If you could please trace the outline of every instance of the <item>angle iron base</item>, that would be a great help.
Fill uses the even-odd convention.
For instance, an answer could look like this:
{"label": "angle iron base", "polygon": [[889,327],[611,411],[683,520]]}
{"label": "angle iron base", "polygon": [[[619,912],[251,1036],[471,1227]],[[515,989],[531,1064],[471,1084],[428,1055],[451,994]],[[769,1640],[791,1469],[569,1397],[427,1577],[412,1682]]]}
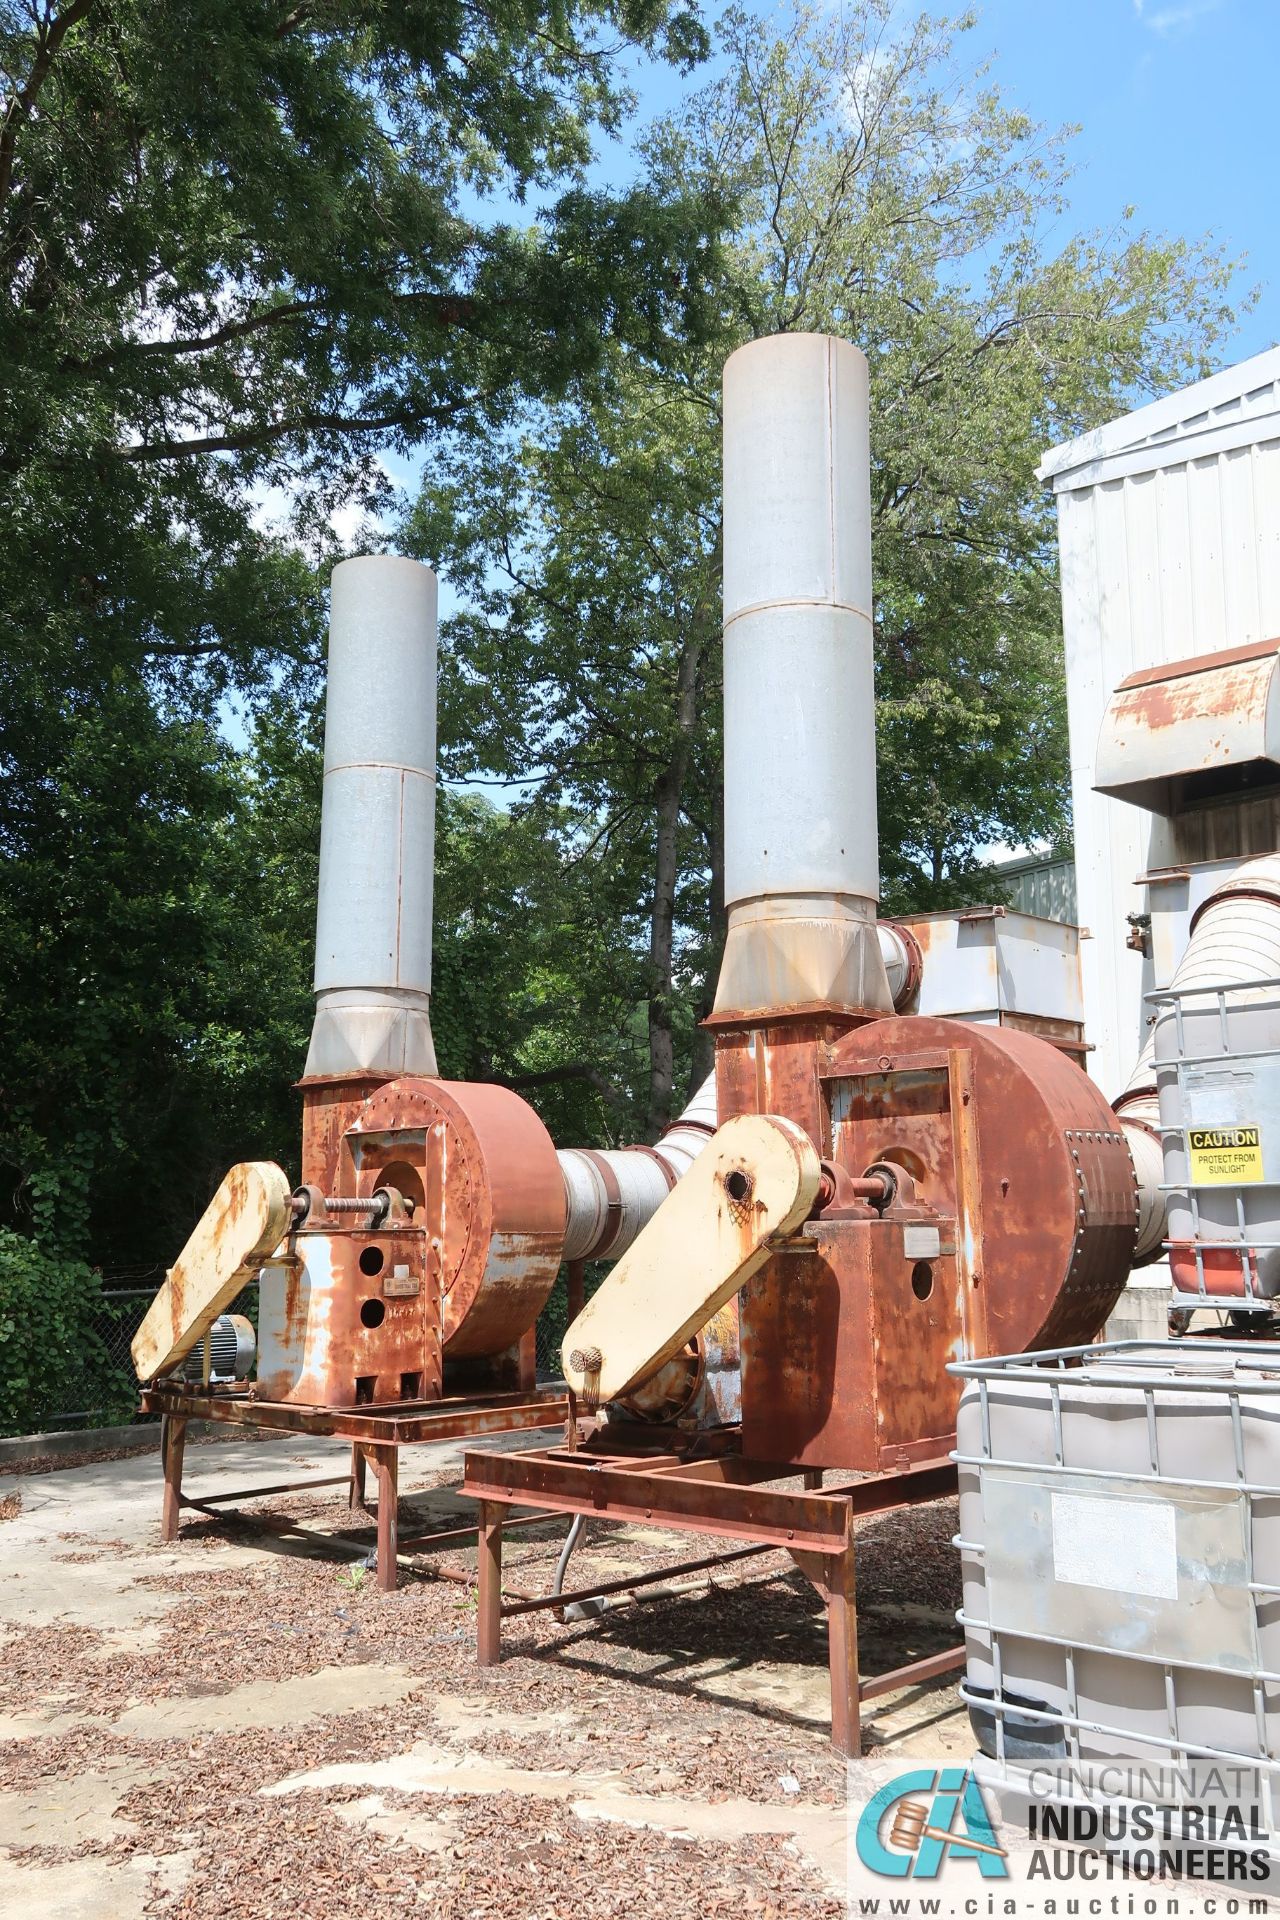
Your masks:
{"label": "angle iron base", "polygon": [[[823,1598],[827,1612],[832,1744],[854,1758],[861,1753],[860,1702],[963,1666],[965,1649],[956,1647],[863,1681],[858,1673],[854,1519],[900,1509],[955,1493],[958,1471],[949,1458],[932,1459],[898,1472],[873,1475],[829,1489],[819,1489],[820,1475],[807,1476],[804,1492],[780,1491],[764,1483],[797,1475],[795,1466],[745,1460],[730,1451],[705,1459],[678,1453],[611,1452],[607,1429],[580,1448],[559,1447],[506,1455],[467,1453],[462,1491],[479,1502],[478,1661],[483,1667],[500,1662],[502,1619],[531,1610],[526,1603],[504,1604],[501,1561],[504,1524],[514,1506],[601,1517],[735,1539],[759,1550],[785,1550]],[[557,1605],[590,1595],[563,1594]],[[637,1583],[620,1581],[607,1584],[618,1591]]]}
{"label": "angle iron base", "polygon": [[[142,1411],[161,1414],[161,1459],[164,1482],[161,1537],[167,1544],[177,1540],[182,1509],[205,1511],[268,1494],[346,1483],[349,1487],[349,1504],[366,1510],[366,1468],[372,1464],[377,1482],[377,1585],[384,1591],[395,1590],[399,1547],[397,1521],[399,1448],[522,1430],[564,1427],[569,1411],[565,1394],[512,1393],[388,1406],[331,1409],[256,1400],[246,1389],[208,1389],[161,1383],[142,1390]],[[230,1496],[214,1495],[201,1502],[183,1495],[182,1478],[187,1423],[195,1419],[262,1430],[346,1438],[352,1443],[349,1475],[245,1490]]]}

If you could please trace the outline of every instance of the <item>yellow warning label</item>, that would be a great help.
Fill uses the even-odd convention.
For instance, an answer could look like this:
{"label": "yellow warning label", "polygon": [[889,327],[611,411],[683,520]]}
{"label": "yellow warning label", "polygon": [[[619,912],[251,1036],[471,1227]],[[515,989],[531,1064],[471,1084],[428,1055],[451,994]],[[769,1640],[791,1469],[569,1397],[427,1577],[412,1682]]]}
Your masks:
{"label": "yellow warning label", "polygon": [[1264,1180],[1259,1128],[1255,1126],[1224,1126],[1219,1128],[1189,1130],[1190,1176],[1193,1185],[1228,1185],[1260,1183]]}

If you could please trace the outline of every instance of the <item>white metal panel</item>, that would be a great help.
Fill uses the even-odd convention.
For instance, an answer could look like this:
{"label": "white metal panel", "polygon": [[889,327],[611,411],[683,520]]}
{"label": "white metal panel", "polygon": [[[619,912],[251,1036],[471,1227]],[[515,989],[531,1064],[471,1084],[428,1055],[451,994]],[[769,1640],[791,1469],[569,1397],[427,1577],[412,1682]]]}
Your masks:
{"label": "white metal panel", "polygon": [[1252,448],[1239,448],[1223,455],[1218,464],[1221,503],[1225,623],[1228,634],[1260,633],[1262,609],[1258,593],[1257,530],[1254,526]]}
{"label": "white metal panel", "polygon": [[785,333],[752,342],[731,355],[724,369],[723,523],[724,879],[728,927],[714,1010],[717,1015],[814,1006],[888,1012],[892,1004],[873,920],[878,888],[871,565],[868,367],[864,355],[849,342],[822,335]]}
{"label": "white metal panel", "polygon": [[980,912],[938,913],[903,920],[920,945],[924,959],[917,1010],[921,1015],[997,1021],[1002,1013],[1080,1023],[1083,1017],[1080,981],[1078,929],[1073,926],[1002,908]]}
{"label": "white metal panel", "polygon": [[1097,476],[1091,469],[1098,463],[1117,473],[1125,460],[1143,453],[1154,467],[1171,464],[1167,456],[1172,445],[1175,460],[1208,450],[1199,443],[1233,434],[1245,444],[1260,436],[1254,430],[1256,422],[1280,412],[1280,348],[1273,348],[1177,393],[1169,395],[1048,452],[1040,464],[1039,478],[1056,482],[1054,487],[1092,485]]}
{"label": "white metal panel", "polygon": [[[1079,922],[1082,931],[1081,970],[1090,1071],[1109,1094],[1122,1087],[1145,1030],[1142,995],[1149,986],[1141,957],[1124,946],[1127,913],[1141,909],[1142,899],[1133,883],[1137,874],[1156,862],[1150,858],[1151,816],[1103,798],[1092,789],[1095,749],[1110,687],[1109,675],[1121,678],[1139,664],[1131,632],[1134,608],[1142,609],[1151,582],[1131,581],[1128,563],[1130,505],[1123,482],[1058,497]],[[1132,513],[1140,519],[1147,496],[1142,495]]]}
{"label": "white metal panel", "polygon": [[[1153,599],[1159,610],[1157,634],[1163,634],[1165,644],[1178,657],[1191,653],[1194,629],[1191,587],[1193,544],[1189,537],[1189,519],[1196,490],[1190,487],[1186,465],[1162,471],[1153,476],[1156,507],[1155,532],[1157,565]],[[1153,640],[1153,659],[1159,659],[1159,638]]]}
{"label": "white metal panel", "polygon": [[1270,634],[1273,630],[1273,610],[1280,606],[1280,439],[1257,444],[1252,450],[1251,477],[1254,502],[1254,547],[1257,558],[1259,604],[1258,631]]}
{"label": "white metal panel", "polygon": [[435,1073],[436,1063],[429,1022],[431,964],[435,792],[437,584],[432,570],[408,558],[375,554],[341,562],[332,575],[315,975],[317,1007],[305,1077],[346,1073]]}
{"label": "white metal panel", "polygon": [[1123,1085],[1146,1033],[1143,993],[1155,984],[1152,965],[1126,946],[1129,914],[1145,910],[1145,891],[1134,884],[1141,873],[1175,863],[1173,830],[1139,808],[1093,792],[1095,754],[1107,701],[1121,680],[1138,669],[1280,636],[1280,348],[1266,353],[1048,453],[1039,471],[1057,490],[1079,912],[1085,939],[1082,966],[1091,1072],[1109,1093]]}

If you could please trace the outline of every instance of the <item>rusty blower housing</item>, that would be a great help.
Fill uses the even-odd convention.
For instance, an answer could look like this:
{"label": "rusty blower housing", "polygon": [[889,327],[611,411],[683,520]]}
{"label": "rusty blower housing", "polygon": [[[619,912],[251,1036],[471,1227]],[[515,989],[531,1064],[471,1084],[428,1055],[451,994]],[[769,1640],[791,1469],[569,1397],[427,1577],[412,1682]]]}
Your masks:
{"label": "rusty blower housing", "polygon": [[517,1094],[499,1086],[405,1077],[380,1086],[343,1108],[328,1099],[309,1107],[326,1127],[338,1111],[346,1122],[328,1153],[332,1192],[309,1188],[305,1214],[261,1279],[259,1389],[261,1398],[333,1407],[439,1398],[452,1372],[459,1388],[509,1384],[513,1349],[534,1323],[558,1274],[565,1219],[563,1185],[553,1144],[539,1117]]}

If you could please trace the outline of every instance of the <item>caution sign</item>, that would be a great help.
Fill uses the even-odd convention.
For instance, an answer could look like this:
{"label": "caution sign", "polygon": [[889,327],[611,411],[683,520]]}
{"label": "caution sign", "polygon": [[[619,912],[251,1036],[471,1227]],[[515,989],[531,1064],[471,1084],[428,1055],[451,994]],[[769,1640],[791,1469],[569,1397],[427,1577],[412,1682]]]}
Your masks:
{"label": "caution sign", "polygon": [[1191,1184],[1203,1186],[1261,1183],[1264,1177],[1259,1127],[1242,1125],[1188,1130]]}

